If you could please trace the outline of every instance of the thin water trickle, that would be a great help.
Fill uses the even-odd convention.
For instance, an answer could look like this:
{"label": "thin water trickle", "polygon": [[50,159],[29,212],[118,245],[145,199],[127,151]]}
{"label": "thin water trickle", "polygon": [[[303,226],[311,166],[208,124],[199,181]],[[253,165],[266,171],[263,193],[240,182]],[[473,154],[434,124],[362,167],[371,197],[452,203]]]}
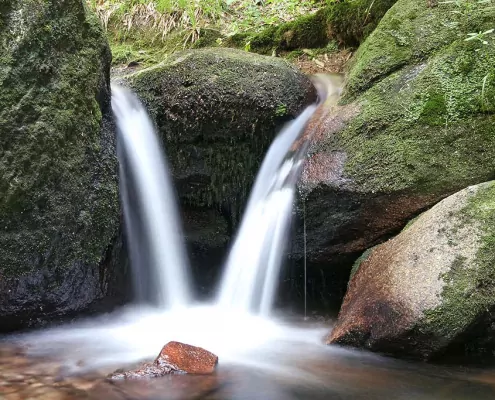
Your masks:
{"label": "thin water trickle", "polygon": [[306,204],[304,200],[303,201],[303,232],[304,250],[303,248],[304,256],[304,283],[303,281],[304,287],[304,315],[305,321],[307,318],[307,247],[306,249],[307,244],[306,223]]}

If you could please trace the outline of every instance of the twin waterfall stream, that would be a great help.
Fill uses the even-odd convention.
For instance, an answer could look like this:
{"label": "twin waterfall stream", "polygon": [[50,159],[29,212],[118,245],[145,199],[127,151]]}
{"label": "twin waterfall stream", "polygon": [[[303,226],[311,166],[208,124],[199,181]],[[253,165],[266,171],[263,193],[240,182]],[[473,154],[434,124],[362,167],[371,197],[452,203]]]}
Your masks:
{"label": "twin waterfall stream", "polygon": [[[193,300],[188,262],[185,252],[176,199],[166,161],[152,123],[144,107],[133,93],[126,89],[112,85],[112,105],[118,128],[118,150],[120,166],[121,195],[124,213],[127,240],[129,244],[137,300],[147,302],[165,310],[190,307]],[[269,316],[276,292],[278,278],[290,225],[297,181],[304,162],[310,137],[306,137],[295,147],[295,142],[301,136],[318,105],[311,105],[285,127],[275,139],[266,156],[255,182],[240,229],[228,257],[216,304],[217,309],[251,315]],[[319,93],[320,102],[324,102],[329,95],[337,94],[340,89],[336,79],[314,77]]]}
{"label": "twin waterfall stream", "polygon": [[319,104],[311,105],[281,130],[270,147],[254,184],[240,228],[226,261],[216,298],[209,303],[199,303],[195,298],[191,285],[191,275],[183,237],[176,196],[163,152],[152,122],[143,106],[134,94],[128,90],[114,85],[112,89],[112,106],[118,129],[118,153],[120,168],[120,190],[124,214],[125,230],[132,269],[136,301],[118,312],[31,334],[31,353],[58,355],[70,373],[106,367],[121,367],[126,364],[154,358],[165,343],[174,340],[206,348],[219,356],[220,363],[238,364],[273,370],[285,368],[284,356],[288,345],[293,349],[301,345],[323,348],[322,339],[329,327],[297,327],[276,316],[273,305],[288,238],[297,184],[312,135],[305,130],[321,103],[335,102],[340,94],[340,78],[318,76],[313,79],[319,94]]}

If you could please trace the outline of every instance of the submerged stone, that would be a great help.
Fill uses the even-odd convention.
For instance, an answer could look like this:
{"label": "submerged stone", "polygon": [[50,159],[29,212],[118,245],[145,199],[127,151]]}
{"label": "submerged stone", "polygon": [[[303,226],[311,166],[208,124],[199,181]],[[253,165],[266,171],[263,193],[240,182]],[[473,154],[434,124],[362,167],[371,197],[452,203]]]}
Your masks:
{"label": "submerged stone", "polygon": [[0,3],[0,285],[0,331],[24,327],[82,310],[106,294],[115,259],[111,256],[119,222],[115,148],[110,113],[109,80],[110,51],[98,21],[88,14],[83,0],[45,1],[13,0]]}
{"label": "submerged stone", "polygon": [[495,346],[495,335],[493,330],[495,303],[495,249],[494,245],[495,223],[495,181],[467,188],[445,199],[411,223],[398,236],[364,254],[350,284],[337,323],[328,339],[328,343],[348,345],[396,355],[430,360],[443,355],[480,356],[493,357]]}

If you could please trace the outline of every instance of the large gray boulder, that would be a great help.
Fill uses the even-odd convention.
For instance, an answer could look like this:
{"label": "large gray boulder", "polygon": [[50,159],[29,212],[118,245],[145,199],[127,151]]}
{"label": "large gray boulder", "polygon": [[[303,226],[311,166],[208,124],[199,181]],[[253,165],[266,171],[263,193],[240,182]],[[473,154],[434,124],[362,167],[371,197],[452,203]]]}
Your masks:
{"label": "large gray boulder", "polygon": [[415,220],[394,238],[364,254],[350,283],[337,323],[328,339],[328,343],[348,345],[392,354],[398,356],[431,359],[441,355],[448,349],[454,350],[464,356],[493,356],[495,348],[495,334],[493,328],[495,315],[495,181],[467,188],[445,199]]}
{"label": "large gray boulder", "polygon": [[109,79],[110,52],[97,20],[88,14],[83,0],[59,0],[43,1],[14,0],[0,3],[0,330],[29,326],[40,320],[52,319],[82,310],[105,295],[111,270],[115,267],[112,244],[119,225],[117,168],[110,114]]}

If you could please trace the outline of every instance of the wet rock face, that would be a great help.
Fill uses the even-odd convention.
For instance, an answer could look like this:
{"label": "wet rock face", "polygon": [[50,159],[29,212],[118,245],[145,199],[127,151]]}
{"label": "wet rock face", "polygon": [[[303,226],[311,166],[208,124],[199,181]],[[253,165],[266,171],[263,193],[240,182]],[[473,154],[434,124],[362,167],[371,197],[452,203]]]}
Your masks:
{"label": "wet rock face", "polygon": [[429,360],[442,355],[448,349],[454,349],[463,356],[493,356],[492,352],[495,347],[495,337],[493,330],[495,303],[495,251],[493,245],[495,230],[493,223],[495,219],[495,182],[489,182],[465,189],[445,199],[411,223],[396,237],[364,254],[351,281],[336,325],[328,339],[328,343],[348,345],[392,354]]}
{"label": "wet rock face", "polygon": [[173,341],[165,345],[158,356],[153,363],[144,363],[141,367],[136,370],[124,372],[116,372],[109,377],[112,379],[135,379],[161,377],[170,374],[179,374],[183,373],[203,375],[213,373],[218,363],[218,357],[212,353],[202,348]]}
{"label": "wet rock face", "polygon": [[[410,219],[442,199],[465,187],[492,179],[495,169],[492,161],[495,154],[495,137],[493,133],[493,112],[495,108],[495,81],[488,84],[484,78],[495,73],[492,60],[495,55],[495,47],[478,45],[464,39],[468,33],[490,30],[495,12],[480,5],[473,7],[468,18],[451,3],[440,4],[436,7],[428,7],[427,1],[399,0],[385,15],[376,29],[360,47],[353,59],[339,107],[331,110],[317,131],[300,184],[301,195],[305,200],[308,262],[329,266],[342,256],[357,256],[367,249],[396,234]],[[301,225],[295,241],[292,255],[295,260],[302,260],[305,251]]]}
{"label": "wet rock face", "polygon": [[12,0],[0,4],[0,303],[0,331],[27,326],[82,310],[106,294],[114,261],[110,256],[119,250],[113,246],[119,226],[117,176],[113,129],[110,113],[109,78],[110,51],[96,19],[88,15],[83,0],[43,1]]}
{"label": "wet rock face", "polygon": [[165,151],[171,167],[181,204],[186,237],[195,258],[204,260],[209,255],[225,249],[237,225],[256,173],[268,148],[279,129],[289,120],[294,118],[308,105],[316,100],[316,92],[310,80],[291,65],[282,59],[258,55],[230,49],[203,49],[183,52],[172,55],[159,65],[140,71],[122,78],[122,82],[132,88],[143,101],[155,122],[163,139]]}

